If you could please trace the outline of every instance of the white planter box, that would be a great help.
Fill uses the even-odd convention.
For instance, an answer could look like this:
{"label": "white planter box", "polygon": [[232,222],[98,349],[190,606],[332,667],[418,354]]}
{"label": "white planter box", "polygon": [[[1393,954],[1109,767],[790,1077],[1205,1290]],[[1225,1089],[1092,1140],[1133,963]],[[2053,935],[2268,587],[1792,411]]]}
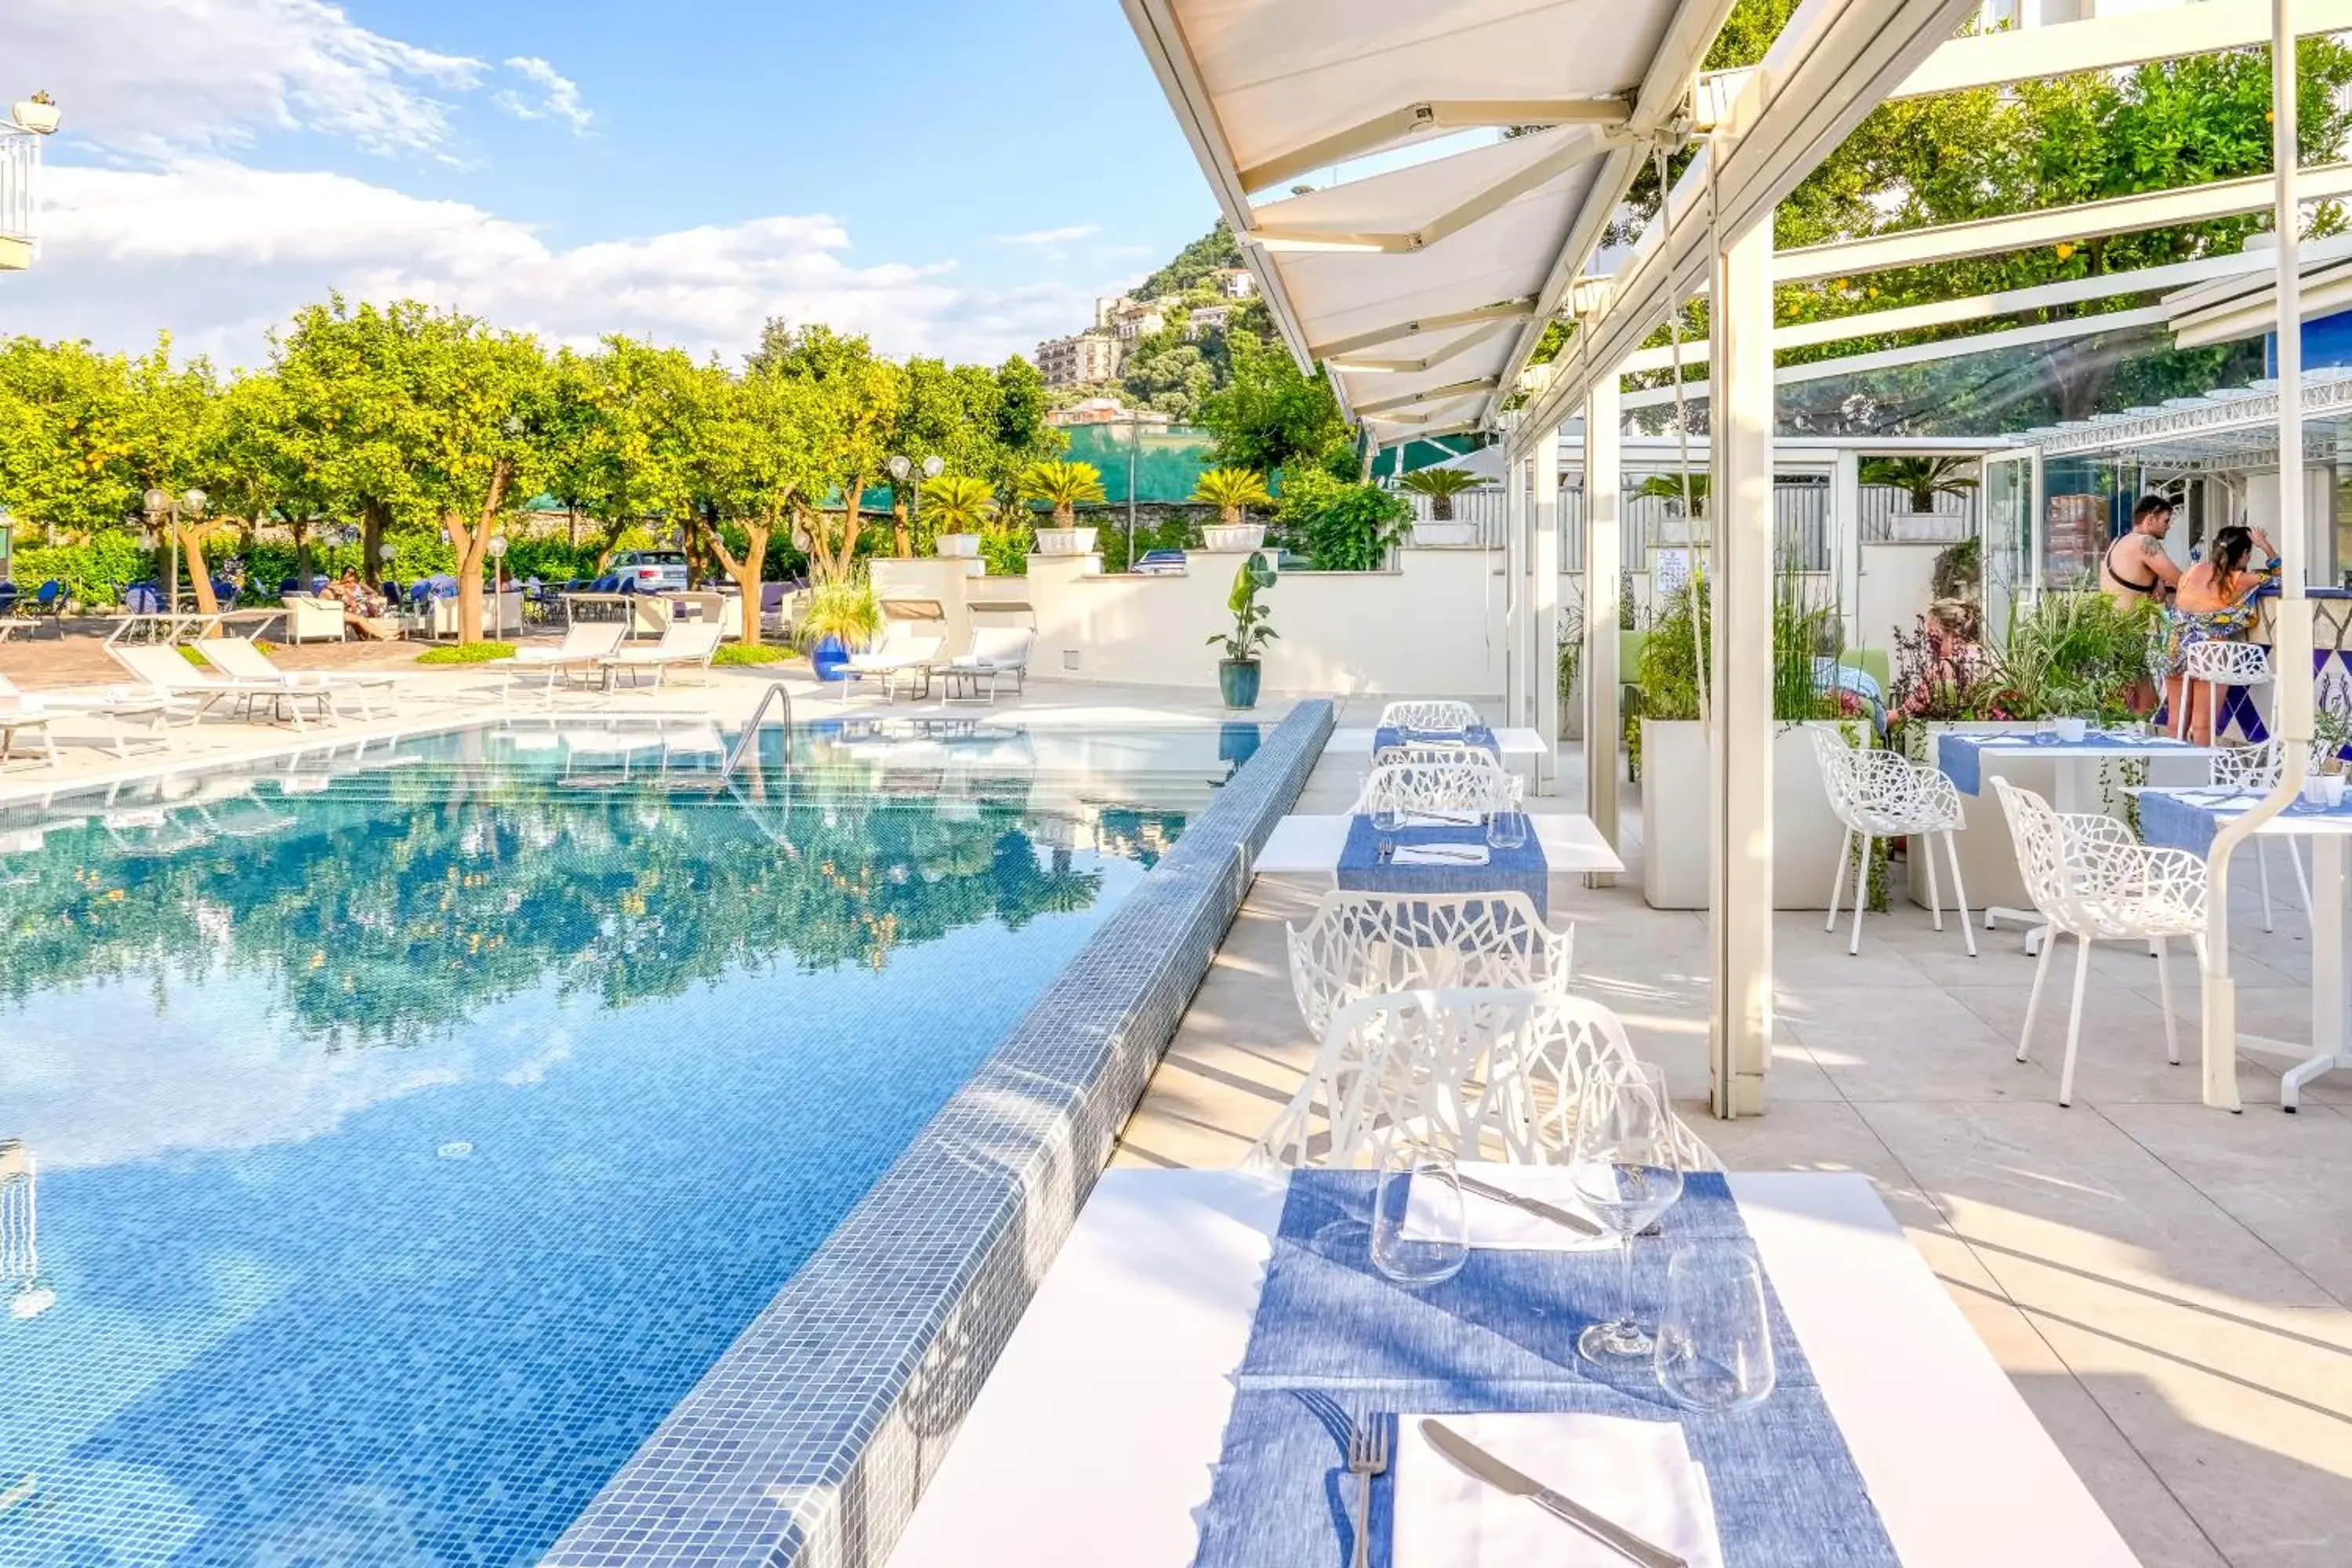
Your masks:
{"label": "white planter box", "polygon": [[941,558],[974,559],[979,556],[981,541],[979,535],[957,532],[938,534],[934,542],[935,555]]}
{"label": "white planter box", "polygon": [[1475,522],[1458,521],[1417,521],[1412,525],[1412,543],[1418,548],[1470,546],[1478,543],[1478,528]]}
{"label": "white planter box", "polygon": [[1258,550],[1263,546],[1265,531],[1265,524],[1242,524],[1238,525],[1202,525],[1203,549],[1210,552],[1244,552]]}
{"label": "white planter box", "polygon": [[1897,542],[1958,542],[1968,535],[1969,521],[1963,514],[1937,512],[1918,513],[1896,512],[1889,516],[1889,539]]}
{"label": "white planter box", "polygon": [[[1705,731],[1699,722],[1644,721],[1642,727],[1643,874],[1644,900],[1654,909],[1705,909],[1709,869],[1708,750]],[[1844,831],[1827,804],[1810,725],[1777,727],[1773,743],[1773,871],[1776,909],[1826,909],[1831,882],[1836,870]]]}
{"label": "white planter box", "polygon": [[43,134],[54,132],[60,123],[60,109],[56,105],[37,103],[30,100],[15,101],[10,111],[16,123],[26,131]]}
{"label": "white planter box", "polygon": [[1091,527],[1066,529],[1036,529],[1036,552],[1042,555],[1085,555],[1095,552],[1097,530]]}

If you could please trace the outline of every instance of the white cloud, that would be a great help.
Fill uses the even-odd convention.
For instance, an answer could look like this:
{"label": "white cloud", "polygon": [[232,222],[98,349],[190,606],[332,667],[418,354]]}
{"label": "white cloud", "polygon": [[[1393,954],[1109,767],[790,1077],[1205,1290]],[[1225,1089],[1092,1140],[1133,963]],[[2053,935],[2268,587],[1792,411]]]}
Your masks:
{"label": "white cloud", "polygon": [[512,89],[499,90],[493,99],[499,107],[520,119],[530,121],[551,119],[565,121],[575,134],[584,133],[593,118],[583,103],[577,84],[557,72],[547,60],[534,57],[516,57],[504,61],[506,68],[520,75],[542,90],[536,103]]}
{"label": "white cloud", "polygon": [[174,151],[212,151],[249,142],[258,132],[300,129],[344,139],[377,153],[417,153],[447,157],[452,141],[448,100],[436,94],[473,89],[488,69],[482,60],[435,51],[373,33],[324,0],[8,0],[0,5],[0,58],[58,97],[72,134],[124,154],[156,157]]}
{"label": "white cloud", "polygon": [[554,248],[531,228],[462,202],[424,199],[341,174],[264,172],[215,157],[139,171],[57,165],[47,172],[44,254],[32,270],[9,281],[9,325],[125,349],[145,346],[159,327],[171,330],[180,348],[233,364],[263,363],[267,330],[333,288],[354,299],[420,298],[555,341],[583,345],[618,331],[733,358],[752,347],[761,322],[773,314],[870,333],[882,350],[992,362],[1089,320],[1091,290],[1048,280],[997,289],[962,285],[950,263],[856,265],[844,226],[824,215],[785,216]]}
{"label": "white cloud", "polygon": [[1089,237],[1099,232],[1099,225],[1086,224],[993,237],[998,245],[1023,247],[1050,247],[1066,244]]}

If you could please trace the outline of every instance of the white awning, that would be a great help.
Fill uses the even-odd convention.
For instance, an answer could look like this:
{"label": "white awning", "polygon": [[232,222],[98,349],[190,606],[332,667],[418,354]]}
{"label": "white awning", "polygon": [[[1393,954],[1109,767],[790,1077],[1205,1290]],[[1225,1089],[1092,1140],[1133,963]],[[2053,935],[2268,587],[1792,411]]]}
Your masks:
{"label": "white awning", "polygon": [[[1304,361],[1327,360],[1342,400],[1388,440],[1475,422],[1554,310],[1621,202],[1651,132],[1676,111],[1731,2],[1727,0],[1128,0],[1125,7],[1293,352]],[[1304,195],[1278,194],[1301,180],[1317,187]],[[1500,140],[1503,127],[1540,128]]]}

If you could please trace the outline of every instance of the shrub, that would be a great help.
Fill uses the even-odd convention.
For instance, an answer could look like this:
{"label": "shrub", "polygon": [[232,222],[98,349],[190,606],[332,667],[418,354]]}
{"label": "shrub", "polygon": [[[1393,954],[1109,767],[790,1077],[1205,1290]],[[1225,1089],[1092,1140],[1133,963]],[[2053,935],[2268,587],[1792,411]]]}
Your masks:
{"label": "shrub", "polygon": [[711,662],[716,667],[751,666],[768,665],[784,661],[794,657],[791,650],[775,645],[734,643],[722,646],[714,656]]}
{"label": "shrub", "polygon": [[440,646],[428,649],[418,656],[416,662],[422,665],[467,665],[515,658],[516,645],[504,641],[486,640],[478,642]]}
{"label": "shrub", "polygon": [[1411,506],[1401,498],[1374,485],[1349,483],[1316,468],[1286,473],[1276,521],[1295,541],[1303,543],[1317,570],[1364,571],[1380,569],[1389,549],[1401,539],[1412,515]]}
{"label": "shrub", "polygon": [[20,548],[13,555],[12,578],[27,597],[44,583],[54,579],[63,584],[68,596],[87,607],[118,604],[123,585],[148,579],[160,572],[160,555],[141,549],[131,535],[110,530],[97,533],[85,542],[48,547]]}

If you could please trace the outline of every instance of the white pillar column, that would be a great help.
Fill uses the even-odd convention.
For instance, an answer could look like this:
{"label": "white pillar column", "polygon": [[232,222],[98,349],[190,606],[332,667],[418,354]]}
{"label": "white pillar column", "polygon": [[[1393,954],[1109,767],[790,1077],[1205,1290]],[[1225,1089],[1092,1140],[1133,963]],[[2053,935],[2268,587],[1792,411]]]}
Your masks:
{"label": "white pillar column", "polygon": [[[1526,459],[1522,456],[1507,463],[1505,524],[1499,579],[1490,578],[1490,583],[1499,582],[1501,596],[1501,637],[1505,670],[1501,725],[1507,726],[1518,723],[1526,675],[1520,647],[1519,627],[1521,597],[1518,564],[1528,500]],[[1490,553],[1489,567],[1492,571],[1495,563]]]}
{"label": "white pillar column", "polygon": [[[1620,378],[1613,370],[1596,380],[1587,394],[1583,415],[1585,641],[1582,661],[1586,813],[1612,848],[1620,845],[1618,793],[1622,735],[1619,612],[1622,564]],[[1588,887],[1613,886],[1614,873],[1588,874]]]}
{"label": "white pillar column", "polygon": [[1844,648],[1874,645],[1891,651],[1890,628],[1860,626],[1861,595],[1861,544],[1860,454],[1849,448],[1837,452],[1830,492],[1830,547]]}
{"label": "white pillar column", "polygon": [[1761,1114],[1771,1042],[1773,747],[1771,618],[1773,585],[1772,439],[1773,428],[1771,228],[1769,218],[1721,245],[1714,267],[1710,397],[1715,508],[1710,792],[1712,826],[1710,909],[1712,988],[1710,1083],[1713,1110],[1725,1118]]}
{"label": "white pillar column", "polygon": [[1529,663],[1532,721],[1544,744],[1537,758],[1536,793],[1549,795],[1557,789],[1557,752],[1560,715],[1559,683],[1559,436],[1557,425],[1541,431],[1531,448],[1533,486],[1528,557],[1530,590],[1528,595],[1532,647]]}

